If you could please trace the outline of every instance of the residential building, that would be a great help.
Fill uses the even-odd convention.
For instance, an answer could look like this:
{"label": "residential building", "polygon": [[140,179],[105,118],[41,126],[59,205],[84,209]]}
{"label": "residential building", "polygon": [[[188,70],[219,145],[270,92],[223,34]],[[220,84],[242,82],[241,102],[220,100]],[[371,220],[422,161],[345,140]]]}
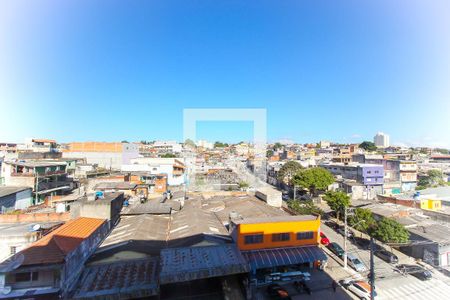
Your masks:
{"label": "residential building", "polygon": [[107,224],[104,219],[85,218],[81,217],[68,222],[16,254],[6,261],[0,264],[0,289],[8,292],[6,296],[10,298],[33,297],[39,297],[49,299],[61,297],[66,298],[69,292],[74,286],[82,272],[84,263],[95,250],[97,246],[103,239],[108,231]]}
{"label": "residential building", "polygon": [[183,149],[182,144],[175,141],[155,141],[152,146],[153,150],[154,148],[158,154],[173,153],[181,153]]}
{"label": "residential building", "polygon": [[47,139],[27,139],[24,144],[18,144],[17,146],[17,150],[21,151],[38,152],[57,152],[57,143],[55,140]]}
{"label": "residential building", "polygon": [[375,146],[382,148],[385,148],[390,146],[389,137],[390,136],[382,132],[378,132],[374,137],[374,142]]}
{"label": "residential building", "polygon": [[67,149],[63,150],[62,158],[83,158],[87,164],[95,164],[99,167],[106,169],[111,169],[120,170],[122,164],[129,164],[131,159],[139,157],[139,145],[133,143],[103,142],[75,142],[67,144]]}
{"label": "residential building", "polygon": [[[377,194],[383,194],[384,174],[384,170],[383,165],[350,163],[348,164],[336,163],[321,164],[321,166],[329,171],[334,175],[341,176],[344,180],[342,183],[344,189],[349,193],[355,191],[355,195],[360,193],[366,199],[374,199]],[[359,189],[357,191],[353,189]]]}
{"label": "residential building", "polygon": [[57,195],[61,195],[74,189],[76,185],[72,178],[67,177],[67,166],[66,162],[62,161],[32,160],[26,161],[10,161],[2,163],[2,173],[5,185],[10,186],[25,186],[33,189],[34,205],[44,201],[46,197],[51,197]]}
{"label": "residential building", "polygon": [[23,187],[13,186],[0,186],[0,212],[3,213],[10,211],[16,210],[25,209],[31,205],[32,205],[32,188],[27,186]]}
{"label": "residential building", "polygon": [[417,164],[415,161],[405,160],[394,160],[388,159],[383,161],[383,165],[385,170],[385,182],[400,182],[402,192],[414,191],[417,184]]}
{"label": "residential building", "polygon": [[214,143],[206,141],[207,140],[199,140],[198,142],[197,140],[196,146],[198,147],[202,147],[203,149],[207,149],[209,150],[214,149]]}
{"label": "residential building", "polygon": [[2,262],[6,259],[14,255],[42,237],[44,235],[60,226],[64,222],[40,222],[35,220],[32,222],[20,222],[0,223],[0,240],[2,241],[0,244],[0,262]]}
{"label": "residential building", "polygon": [[184,164],[180,159],[174,158],[161,158],[141,157],[141,158],[130,159],[130,164],[126,164],[122,165],[121,170],[123,172],[146,172],[153,175],[163,174],[167,175],[167,179],[168,185],[173,186],[181,185],[185,183],[186,179],[186,168]]}

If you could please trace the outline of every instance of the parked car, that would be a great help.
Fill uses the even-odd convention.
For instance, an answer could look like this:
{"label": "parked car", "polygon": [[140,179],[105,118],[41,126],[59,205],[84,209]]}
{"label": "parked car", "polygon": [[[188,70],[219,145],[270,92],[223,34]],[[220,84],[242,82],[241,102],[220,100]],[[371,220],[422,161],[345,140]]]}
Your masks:
{"label": "parked car", "polygon": [[337,223],[331,220],[327,220],[325,223],[325,225],[335,230],[337,230],[339,226]]}
{"label": "parked car", "polygon": [[291,299],[286,289],[277,284],[272,284],[268,286],[267,291],[269,295],[273,299]]}
{"label": "parked car", "polygon": [[358,272],[364,272],[368,270],[366,266],[355,256],[353,254],[349,253],[347,256],[348,264],[352,267]]}
{"label": "parked car", "polygon": [[320,232],[320,236],[321,240],[320,241],[322,245],[327,246],[328,246],[330,242],[326,235],[322,232]]}
{"label": "parked car", "polygon": [[344,251],[340,245],[335,242],[331,242],[327,247],[329,250],[339,257],[342,257],[344,253]]}
{"label": "parked car", "polygon": [[[342,235],[344,236],[345,234],[345,228],[344,226],[340,226],[337,228],[337,232]],[[352,238],[354,236],[354,232],[348,228],[347,229],[347,238]]]}
{"label": "parked car", "polygon": [[425,280],[429,280],[433,277],[432,276],[431,272],[420,266],[416,265],[400,264],[402,265],[397,265],[397,269],[402,273],[406,275],[407,274],[409,274],[419,279],[425,281]]}
{"label": "parked car", "polygon": [[381,259],[391,264],[397,264],[399,260],[398,261],[398,257],[391,252],[388,251],[384,249],[382,249],[375,251],[374,254]]}
{"label": "parked car", "polygon": [[[369,284],[367,282],[363,281],[344,280],[340,282],[342,286],[349,290],[359,297],[361,299],[367,300],[371,299],[371,288]],[[377,299],[377,295],[376,291],[374,291],[375,299]]]}

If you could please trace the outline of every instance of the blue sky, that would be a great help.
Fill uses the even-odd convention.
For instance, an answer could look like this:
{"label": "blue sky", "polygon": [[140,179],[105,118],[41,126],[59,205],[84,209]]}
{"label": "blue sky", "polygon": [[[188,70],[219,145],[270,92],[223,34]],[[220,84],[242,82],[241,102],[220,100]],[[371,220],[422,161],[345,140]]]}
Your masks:
{"label": "blue sky", "polygon": [[[0,1],[0,141],[21,141],[28,136],[54,138],[61,142],[95,140],[114,141],[126,140],[182,139],[183,108],[267,108],[268,140],[289,139],[299,142],[309,142],[324,139],[346,142],[356,142],[372,138],[377,131],[388,132],[393,143],[411,145],[450,146],[450,1],[347,1],[11,1]],[[196,137],[211,140],[238,141],[252,138],[252,125],[244,121],[233,125],[228,122],[200,124]]]}

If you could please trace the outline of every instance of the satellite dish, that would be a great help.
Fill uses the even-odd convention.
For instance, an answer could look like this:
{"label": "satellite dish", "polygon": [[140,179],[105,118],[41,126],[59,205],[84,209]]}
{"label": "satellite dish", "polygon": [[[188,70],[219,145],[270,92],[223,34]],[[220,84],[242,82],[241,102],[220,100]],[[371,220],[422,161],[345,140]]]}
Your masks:
{"label": "satellite dish", "polygon": [[38,231],[41,227],[41,225],[40,224],[36,224],[32,226],[33,231]]}
{"label": "satellite dish", "polygon": [[1,288],[1,293],[4,295],[6,295],[10,293],[12,289],[12,287],[10,286],[3,286],[5,287]]}
{"label": "satellite dish", "polygon": [[10,272],[16,269],[21,266],[21,265],[24,261],[25,258],[24,255],[19,253],[9,258],[1,263],[0,264],[0,273],[5,273]]}

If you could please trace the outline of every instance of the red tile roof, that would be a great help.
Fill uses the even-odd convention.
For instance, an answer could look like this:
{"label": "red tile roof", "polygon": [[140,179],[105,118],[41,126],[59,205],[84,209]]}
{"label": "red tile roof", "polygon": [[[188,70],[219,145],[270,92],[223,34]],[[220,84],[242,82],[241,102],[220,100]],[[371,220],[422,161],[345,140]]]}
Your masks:
{"label": "red tile roof", "polygon": [[64,261],[65,256],[75,249],[83,240],[87,238],[99,228],[106,220],[103,219],[81,217],[70,221],[69,221],[49,234],[45,236],[19,253],[24,255],[24,260],[22,266],[26,265],[60,263]]}

